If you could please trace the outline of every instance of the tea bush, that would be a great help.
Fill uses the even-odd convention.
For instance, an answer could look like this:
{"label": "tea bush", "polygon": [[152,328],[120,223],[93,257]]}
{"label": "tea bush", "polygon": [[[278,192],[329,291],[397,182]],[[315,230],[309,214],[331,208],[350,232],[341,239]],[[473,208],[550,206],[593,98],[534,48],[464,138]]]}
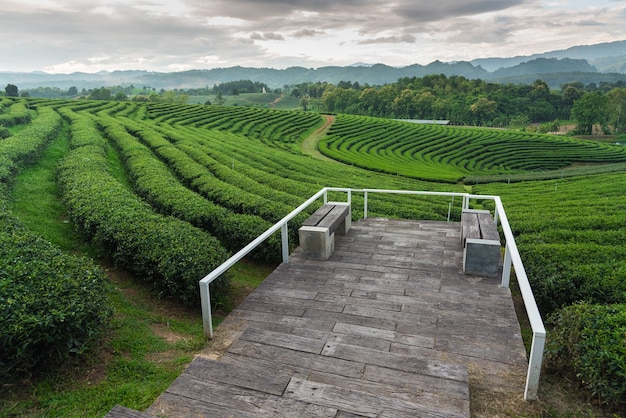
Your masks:
{"label": "tea bush", "polygon": [[599,401],[615,408],[626,408],[626,304],[604,305],[596,305],[584,303],[578,303],[562,309],[550,316],[549,323],[553,329],[548,335],[546,354],[546,364],[548,368],[577,380],[582,386],[589,390],[590,394]]}
{"label": "tea bush", "polygon": [[111,315],[111,308],[107,301],[106,278],[100,269],[90,260],[69,255],[29,231],[5,214],[0,216],[2,225],[0,232],[0,380],[4,381],[17,375],[30,374],[40,369],[62,362],[72,355],[84,352],[96,339]]}

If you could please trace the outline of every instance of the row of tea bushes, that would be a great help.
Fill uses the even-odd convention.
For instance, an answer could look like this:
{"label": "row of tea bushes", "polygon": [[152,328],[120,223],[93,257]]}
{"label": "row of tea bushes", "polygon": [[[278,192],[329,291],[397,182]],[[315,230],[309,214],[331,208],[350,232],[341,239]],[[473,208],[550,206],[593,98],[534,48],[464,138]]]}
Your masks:
{"label": "row of tea bushes", "polygon": [[19,166],[31,165],[37,162],[40,158],[42,152],[49,141],[57,135],[61,127],[62,121],[60,116],[52,109],[44,107],[39,110],[36,121],[26,126],[17,134],[0,141],[0,181],[9,184],[18,170]]}
{"label": "row of tea bushes", "polygon": [[[271,227],[270,223],[257,216],[234,213],[223,207],[217,205],[183,186],[163,162],[158,160],[151,151],[121,125],[124,121],[120,118],[100,117],[98,122],[107,138],[111,140],[118,150],[123,160],[135,192],[160,213],[177,217],[209,232],[220,240],[225,247],[232,251],[239,250]],[[276,262],[281,256],[280,241],[274,237],[254,253],[254,257]]]}
{"label": "row of tea bushes", "polygon": [[[58,173],[58,183],[71,218],[91,241],[95,243],[118,264],[153,284],[162,294],[188,305],[199,305],[198,280],[225,261],[229,254],[216,238],[184,221],[155,213],[150,206],[121,184],[109,172],[106,157],[106,143],[91,117],[78,114],[67,108],[62,108],[63,115],[71,122],[71,150],[59,164]],[[213,282],[214,302],[227,297],[227,276]]]}
{"label": "row of tea bushes", "polygon": [[82,353],[96,341],[111,315],[111,309],[107,299],[107,282],[102,270],[89,259],[67,254],[21,225],[9,210],[9,189],[19,168],[36,162],[41,156],[42,151],[59,129],[61,118],[51,109],[41,108],[31,124],[24,127],[14,136],[0,142],[0,239],[0,383],[14,383],[19,379],[47,369],[74,355]]}

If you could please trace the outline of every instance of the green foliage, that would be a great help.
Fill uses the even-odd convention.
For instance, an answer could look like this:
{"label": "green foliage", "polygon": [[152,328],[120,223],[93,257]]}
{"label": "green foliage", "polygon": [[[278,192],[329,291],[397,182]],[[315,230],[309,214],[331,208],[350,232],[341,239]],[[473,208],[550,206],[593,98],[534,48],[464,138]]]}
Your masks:
{"label": "green foliage", "polygon": [[112,314],[106,296],[106,279],[100,268],[89,260],[68,255],[23,227],[4,212],[0,218],[0,381],[6,382],[20,375],[40,372],[90,348]]}
{"label": "green foliage", "polygon": [[[86,235],[109,255],[115,262],[151,282],[163,294],[189,305],[199,305],[198,281],[207,273],[225,261],[228,255],[222,245],[212,236],[179,219],[156,214],[146,203],[139,200],[134,194],[119,183],[109,174],[105,154],[105,140],[88,117],[81,116],[66,108],[63,115],[72,121],[72,149],[59,165],[58,180],[70,216]],[[222,281],[214,281],[214,287],[227,288],[227,278],[223,276]],[[216,299],[220,299],[220,292],[216,289]]]}
{"label": "green foliage", "polygon": [[240,80],[234,81],[226,82],[214,85],[212,92],[216,94],[218,93],[230,95],[237,95],[243,93],[261,93],[265,90],[269,90],[266,84],[255,81],[247,80]]}
{"label": "green foliage", "polygon": [[591,135],[593,132],[593,126],[598,123],[605,130],[607,129],[608,121],[607,113],[608,107],[608,100],[606,96],[599,92],[588,92],[575,102],[572,108],[571,115],[573,119],[577,121],[577,133],[583,135]]}
{"label": "green foliage", "polygon": [[5,88],[5,95],[8,97],[19,97],[19,92],[18,87],[12,84],[7,84]]}
{"label": "green foliage", "polygon": [[626,408],[626,305],[596,305],[584,303],[578,303],[555,312],[549,319],[550,330],[546,353],[546,363],[548,368],[565,375],[579,382],[598,401],[619,408]]}

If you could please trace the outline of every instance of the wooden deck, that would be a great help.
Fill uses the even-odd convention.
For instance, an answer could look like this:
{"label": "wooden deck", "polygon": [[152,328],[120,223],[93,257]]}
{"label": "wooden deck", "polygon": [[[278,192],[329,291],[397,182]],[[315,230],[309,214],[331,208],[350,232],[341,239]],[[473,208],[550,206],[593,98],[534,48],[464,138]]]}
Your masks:
{"label": "wooden deck", "polygon": [[496,392],[504,386],[523,394],[523,380],[510,378],[525,372],[527,361],[509,289],[499,288],[499,280],[463,274],[459,223],[367,219],[354,223],[349,235],[336,237],[336,250],[329,261],[302,260],[297,249],[286,264],[279,266],[216,330],[216,342],[229,347],[219,358],[197,357],[185,371],[155,402],[145,413],[155,416],[180,417],[463,417],[470,416],[470,403],[475,392]]}

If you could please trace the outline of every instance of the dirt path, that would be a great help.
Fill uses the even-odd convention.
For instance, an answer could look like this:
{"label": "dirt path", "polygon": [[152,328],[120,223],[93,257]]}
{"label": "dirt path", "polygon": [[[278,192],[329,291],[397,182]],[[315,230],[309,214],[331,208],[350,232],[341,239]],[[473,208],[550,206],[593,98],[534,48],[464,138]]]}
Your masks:
{"label": "dirt path", "polygon": [[276,98],[273,102],[270,103],[271,108],[274,109],[276,104],[281,101],[284,98],[284,94],[281,94],[280,96]]}
{"label": "dirt path", "polygon": [[305,139],[302,143],[302,152],[306,155],[312,156],[314,158],[325,161],[329,161],[336,162],[336,161],[332,159],[327,157],[320,153],[317,147],[319,141],[328,131],[335,119],[335,117],[331,115],[323,115],[325,119],[324,125],[315,131]]}

